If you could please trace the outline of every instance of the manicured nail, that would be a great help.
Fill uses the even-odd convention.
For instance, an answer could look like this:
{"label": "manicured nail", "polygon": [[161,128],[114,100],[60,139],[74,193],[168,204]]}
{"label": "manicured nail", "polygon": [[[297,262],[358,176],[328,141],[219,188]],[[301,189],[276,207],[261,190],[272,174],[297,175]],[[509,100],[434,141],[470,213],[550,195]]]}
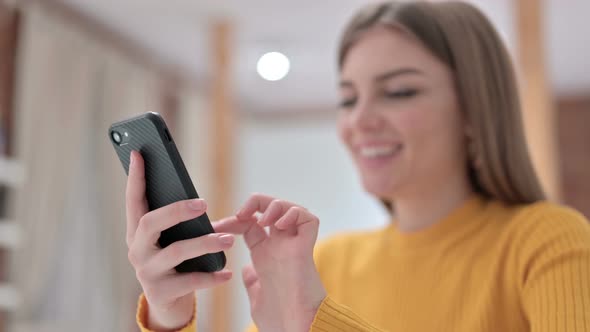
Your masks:
{"label": "manicured nail", "polygon": [[223,280],[227,280],[231,279],[232,275],[233,274],[231,270],[221,270],[223,271],[219,271],[218,274]]}
{"label": "manicured nail", "polygon": [[206,206],[206,204],[204,200],[200,199],[196,199],[189,201],[189,208],[193,209],[194,210],[203,210]]}
{"label": "manicured nail", "polygon": [[234,236],[230,234],[226,234],[219,236],[219,241],[224,244],[233,244],[234,240]]}

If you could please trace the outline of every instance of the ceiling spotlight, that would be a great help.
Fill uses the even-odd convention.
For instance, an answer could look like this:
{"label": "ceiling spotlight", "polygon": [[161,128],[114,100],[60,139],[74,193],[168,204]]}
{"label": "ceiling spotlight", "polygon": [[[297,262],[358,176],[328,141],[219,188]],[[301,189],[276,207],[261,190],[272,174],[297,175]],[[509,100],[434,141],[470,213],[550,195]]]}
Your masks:
{"label": "ceiling spotlight", "polygon": [[260,57],[257,64],[257,71],[262,78],[269,81],[277,81],[282,79],[288,74],[290,67],[290,62],[288,58],[283,54],[278,52],[269,52]]}

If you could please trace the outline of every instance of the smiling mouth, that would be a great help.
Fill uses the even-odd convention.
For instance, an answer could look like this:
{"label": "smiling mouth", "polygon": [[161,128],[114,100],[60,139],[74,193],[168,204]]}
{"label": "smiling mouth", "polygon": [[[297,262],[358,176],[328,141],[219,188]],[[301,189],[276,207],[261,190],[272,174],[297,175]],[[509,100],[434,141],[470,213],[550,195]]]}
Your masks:
{"label": "smiling mouth", "polygon": [[396,155],[400,152],[402,148],[402,144],[397,144],[393,145],[383,146],[361,147],[359,150],[359,155],[364,158],[371,159],[380,159],[385,158],[392,157]]}

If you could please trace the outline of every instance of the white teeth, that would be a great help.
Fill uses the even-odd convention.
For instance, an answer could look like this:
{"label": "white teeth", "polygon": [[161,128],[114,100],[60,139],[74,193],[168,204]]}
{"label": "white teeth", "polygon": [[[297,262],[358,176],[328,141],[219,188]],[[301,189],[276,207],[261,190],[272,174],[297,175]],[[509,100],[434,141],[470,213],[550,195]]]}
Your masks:
{"label": "white teeth", "polygon": [[360,149],[360,152],[361,156],[369,158],[374,158],[379,157],[388,156],[398,151],[401,147],[401,145],[394,145],[396,146],[392,146],[370,147],[364,147]]}

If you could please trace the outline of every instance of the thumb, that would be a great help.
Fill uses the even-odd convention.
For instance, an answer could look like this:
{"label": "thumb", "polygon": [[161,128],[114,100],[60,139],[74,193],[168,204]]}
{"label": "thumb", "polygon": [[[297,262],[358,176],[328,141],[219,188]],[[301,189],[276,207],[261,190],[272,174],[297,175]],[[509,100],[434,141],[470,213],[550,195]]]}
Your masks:
{"label": "thumb", "polygon": [[254,269],[253,265],[246,265],[242,270],[242,277],[244,285],[247,291],[251,306],[252,307],[254,306],[261,287],[258,276],[255,269]]}

